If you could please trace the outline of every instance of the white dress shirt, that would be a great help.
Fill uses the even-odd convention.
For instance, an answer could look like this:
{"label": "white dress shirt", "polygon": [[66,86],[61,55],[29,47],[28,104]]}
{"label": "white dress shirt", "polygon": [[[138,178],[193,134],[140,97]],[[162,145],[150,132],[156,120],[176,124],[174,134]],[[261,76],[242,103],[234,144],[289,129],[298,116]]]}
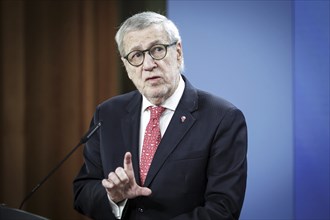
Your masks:
{"label": "white dress shirt", "polygon": [[[178,87],[173,94],[173,95],[168,98],[165,102],[160,105],[165,108],[165,110],[162,114],[160,118],[160,126],[161,136],[162,138],[168,126],[176,108],[180,100],[184,90],[185,84],[180,74],[180,78]],[[144,140],[144,136],[146,128],[150,118],[150,112],[147,108],[150,106],[155,106],[155,105],[151,103],[143,96],[142,106],[141,110],[140,131],[140,140],[139,145],[140,155],[141,157],[142,148]]]}
{"label": "white dress shirt", "polygon": [[[170,122],[175,110],[176,109],[181,98],[183,94],[185,86],[185,83],[180,74],[180,76],[179,85],[175,91],[165,102],[160,105],[165,108],[166,108],[160,118],[160,126],[161,136],[163,137],[164,134]],[[155,106],[155,105],[149,102],[146,97],[143,96],[141,111],[141,118],[140,122],[139,147],[140,157],[141,155],[143,142],[144,140],[144,134],[148,123],[150,118],[150,112],[147,108],[150,106]],[[127,199],[122,202],[118,204],[117,204],[112,201],[111,200],[109,196],[108,196],[112,210],[113,214],[115,215],[117,219],[120,219],[125,206],[127,201]]]}

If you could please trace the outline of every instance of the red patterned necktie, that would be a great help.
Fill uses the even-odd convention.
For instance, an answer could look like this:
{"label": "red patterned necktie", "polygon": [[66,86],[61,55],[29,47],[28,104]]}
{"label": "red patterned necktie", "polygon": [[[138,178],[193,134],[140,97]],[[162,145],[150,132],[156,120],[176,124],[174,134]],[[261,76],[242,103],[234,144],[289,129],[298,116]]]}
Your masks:
{"label": "red patterned necktie", "polygon": [[141,157],[140,162],[140,171],[141,185],[143,185],[147,175],[150,166],[154,155],[159,144],[161,139],[161,135],[159,123],[160,117],[163,112],[166,109],[160,106],[153,107],[151,106],[147,108],[150,112],[150,119],[145,131],[144,140],[143,144]]}

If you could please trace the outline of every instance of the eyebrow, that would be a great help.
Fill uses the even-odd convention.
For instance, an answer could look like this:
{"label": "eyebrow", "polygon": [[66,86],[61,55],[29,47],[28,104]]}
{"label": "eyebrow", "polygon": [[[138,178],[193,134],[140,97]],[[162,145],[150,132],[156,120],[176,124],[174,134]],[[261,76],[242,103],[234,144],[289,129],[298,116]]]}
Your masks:
{"label": "eyebrow", "polygon": [[[161,41],[159,40],[155,40],[151,42],[150,41],[148,48],[147,46],[148,49],[153,46],[157,44],[161,44]],[[144,49],[141,49],[141,45],[137,45],[139,46],[134,46],[129,52],[129,53],[133,51],[140,50],[142,51]]]}

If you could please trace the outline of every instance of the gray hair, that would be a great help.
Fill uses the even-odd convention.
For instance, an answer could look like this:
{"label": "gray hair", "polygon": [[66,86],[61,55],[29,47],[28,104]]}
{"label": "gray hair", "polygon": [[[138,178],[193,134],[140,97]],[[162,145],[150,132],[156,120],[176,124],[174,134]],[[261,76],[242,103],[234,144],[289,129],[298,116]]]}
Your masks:
{"label": "gray hair", "polygon": [[[164,30],[167,34],[168,40],[172,42],[176,41],[180,41],[181,43],[181,37],[179,33],[179,31],[175,24],[170,20],[164,16],[155,12],[147,11],[148,12],[144,12],[136,14],[126,20],[120,27],[116,34],[115,38],[120,56],[124,57],[125,55],[123,40],[125,36],[128,32],[136,31],[145,29],[154,24],[157,24],[162,26]],[[180,70],[182,74],[184,67],[184,63],[182,58],[182,61],[180,69]]]}

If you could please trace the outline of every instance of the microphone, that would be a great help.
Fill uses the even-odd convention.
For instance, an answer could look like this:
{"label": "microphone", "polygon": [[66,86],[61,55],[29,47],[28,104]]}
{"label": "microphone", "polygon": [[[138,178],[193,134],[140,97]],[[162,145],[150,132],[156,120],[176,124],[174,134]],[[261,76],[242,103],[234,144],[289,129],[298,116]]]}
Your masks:
{"label": "microphone", "polygon": [[89,130],[81,139],[79,143],[66,155],[63,160],[59,162],[57,166],[52,169],[48,174],[48,175],[43,178],[32,190],[28,195],[24,198],[19,207],[19,209],[22,209],[23,205],[43,184],[45,182],[49,179],[49,177],[53,175],[58,169],[81,145],[86,143],[92,136],[101,126],[102,125],[102,121],[100,121],[97,123],[91,128]]}

